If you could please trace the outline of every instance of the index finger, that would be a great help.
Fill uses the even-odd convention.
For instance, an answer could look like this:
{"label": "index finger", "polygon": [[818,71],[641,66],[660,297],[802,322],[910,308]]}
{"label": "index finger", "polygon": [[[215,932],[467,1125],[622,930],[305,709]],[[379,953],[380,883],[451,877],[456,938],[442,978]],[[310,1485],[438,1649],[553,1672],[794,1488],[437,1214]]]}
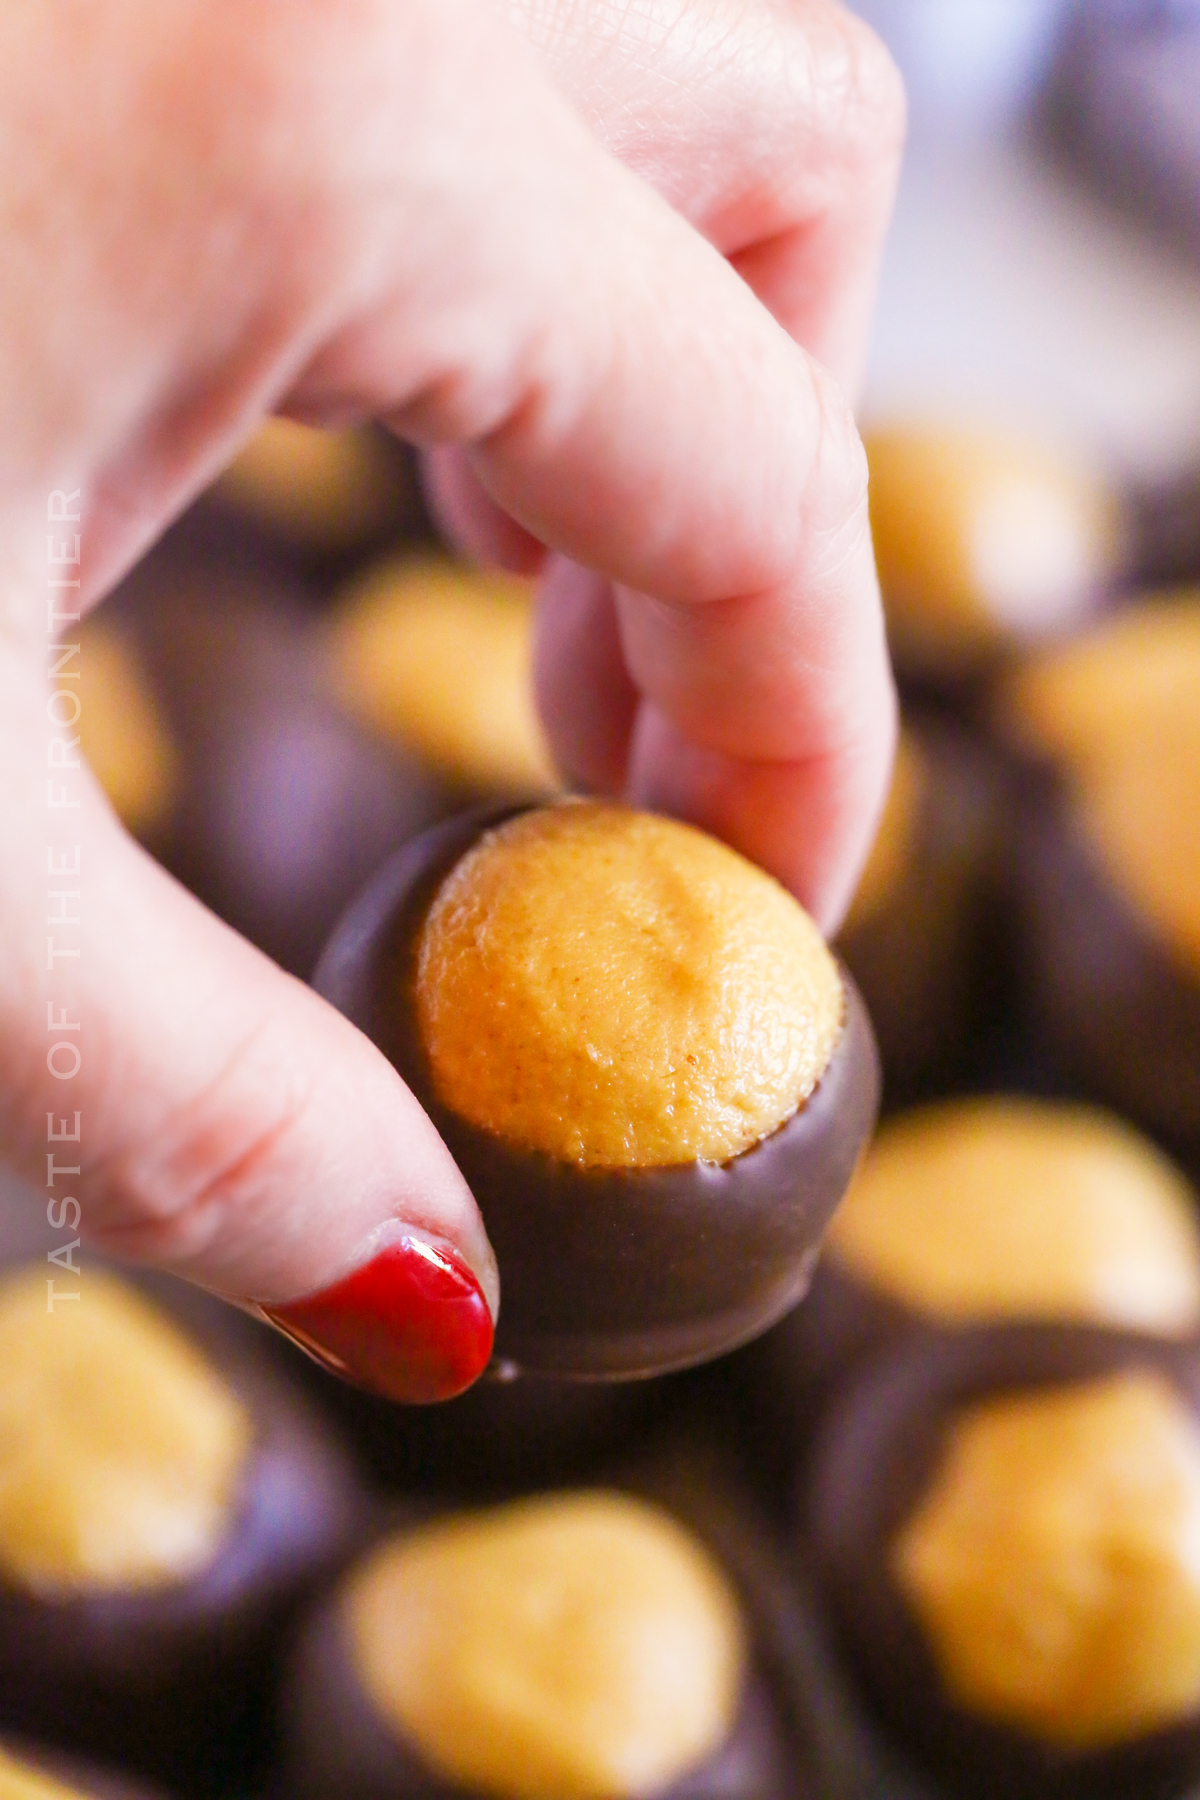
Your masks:
{"label": "index finger", "polygon": [[[468,450],[473,466],[493,498],[538,539],[613,581],[621,657],[633,690],[622,778],[631,797],[694,819],[723,835],[784,880],[828,927],[836,923],[852,889],[884,789],[894,733],[894,703],[868,526],[865,459],[846,400],[817,363],[795,345],[718,255],[623,171],[609,171],[627,187],[618,239],[591,233],[586,299],[572,320],[577,377],[530,393],[504,425]],[[597,652],[598,619],[584,617],[577,633],[548,626],[539,660],[539,690],[554,745],[568,772],[590,785],[612,785],[591,766],[594,725],[611,733],[612,695],[593,691],[611,680],[611,658]]]}
{"label": "index finger", "polygon": [[894,197],[905,126],[904,88],[887,50],[865,23],[835,0],[624,0],[565,5],[562,0],[510,0],[508,8],[558,85],[612,154],[645,179],[726,256],[786,330],[828,367],[852,397],[861,376],[880,256]]}

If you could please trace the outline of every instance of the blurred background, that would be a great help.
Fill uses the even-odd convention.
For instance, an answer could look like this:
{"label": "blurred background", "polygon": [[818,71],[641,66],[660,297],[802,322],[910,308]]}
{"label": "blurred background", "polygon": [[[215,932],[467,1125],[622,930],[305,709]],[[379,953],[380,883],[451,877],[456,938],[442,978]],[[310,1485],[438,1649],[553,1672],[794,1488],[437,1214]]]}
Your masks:
{"label": "blurred background", "polygon": [[904,73],[910,101],[910,141],[880,296],[867,402],[868,417],[892,419],[939,413],[1039,431],[1083,448],[1118,474],[1167,476],[1200,452],[1200,119],[1196,33],[1200,10],[1191,0],[1147,4],[1124,0],[866,0],[858,8],[888,44]]}

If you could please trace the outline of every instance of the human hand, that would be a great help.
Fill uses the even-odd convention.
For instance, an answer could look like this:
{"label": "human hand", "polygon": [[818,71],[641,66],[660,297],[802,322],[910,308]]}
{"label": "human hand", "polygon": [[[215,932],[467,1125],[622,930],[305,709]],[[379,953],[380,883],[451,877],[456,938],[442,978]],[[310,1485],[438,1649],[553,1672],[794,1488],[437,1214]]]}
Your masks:
{"label": "human hand", "polygon": [[[783,326],[852,372],[894,167],[899,103],[882,56],[827,5],[639,10],[637,54],[623,10],[531,7],[524,22],[545,63],[479,0],[311,0],[307,6],[117,0],[102,12],[65,1],[0,20],[4,117],[26,147],[2,200],[9,266],[0,303],[4,609],[0,701],[10,831],[0,902],[12,955],[0,993],[3,1135],[10,1157],[42,1182],[48,1117],[82,1115],[76,1183],[85,1231],[101,1248],[174,1269],[231,1298],[273,1303],[322,1290],[402,1241],[443,1248],[458,1309],[446,1367],[485,1353],[498,1282],[477,1209],[438,1137],[392,1069],[348,1024],[214,920],[126,838],[83,771],[62,776],[79,810],[47,811],[47,496],[79,490],[80,524],[49,524],[59,548],[79,531],[81,597],[95,600],[273,408],[324,422],[379,415],[417,442],[464,447],[472,483],[447,473],[463,518],[518,521],[509,548],[553,547],[538,677],[553,737],[571,775],[695,817],[771,868],[831,925],[854,879],[886,778],[894,715],[869,544],[862,454],[842,395]],[[44,970],[46,869],[78,865],[82,923],[59,929],[66,955]],[[78,1045],[81,1065],[65,1082],[45,1062],[56,1041]],[[808,47],[844,33],[851,57],[812,58]],[[436,1332],[410,1279],[410,1325]],[[804,175],[793,183],[788,146],[799,139]]]}

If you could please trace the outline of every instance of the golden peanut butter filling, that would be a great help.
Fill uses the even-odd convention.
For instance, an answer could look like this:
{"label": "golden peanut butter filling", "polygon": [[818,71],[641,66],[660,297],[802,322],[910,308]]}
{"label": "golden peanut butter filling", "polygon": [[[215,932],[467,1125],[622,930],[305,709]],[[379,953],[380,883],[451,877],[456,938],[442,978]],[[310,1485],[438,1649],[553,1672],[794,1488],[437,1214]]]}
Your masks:
{"label": "golden peanut butter filling", "polygon": [[614,1492],[590,1491],[539,1497],[434,1523],[385,1545],[351,1578],[343,1612],[357,1669],[374,1707],[440,1777],[498,1800],[613,1800],[656,1793],[713,1754],[730,1736],[748,1664],[746,1638],[738,1597],[708,1551],[671,1517],[645,1503]]}
{"label": "golden peanut butter filling", "polygon": [[229,1530],[251,1447],[251,1424],[241,1403],[185,1336],[152,1305],[119,1279],[93,1270],[80,1286],[80,1300],[48,1309],[45,1273],[37,1268],[8,1276],[0,1285],[0,1579],[52,1599],[120,1590],[151,1590],[187,1579],[211,1564]]}
{"label": "golden peanut butter filling", "polygon": [[1007,683],[998,703],[1001,722],[1022,744],[1058,762],[1068,777],[1083,827],[1110,879],[1137,913],[1190,968],[1200,973],[1200,807],[1196,802],[1200,754],[1200,592],[1137,605],[1075,643],[1033,660]]}
{"label": "golden peanut butter filling", "polygon": [[954,1324],[1015,1318],[1091,1322],[1180,1336],[1200,1326],[1200,1236],[1196,1197],[1188,1182],[1154,1146],[1120,1120],[1089,1108],[1007,1098],[984,1098],[923,1107],[882,1127],[827,1232],[826,1254],[864,1283],[923,1314]]}
{"label": "golden peanut butter filling", "polygon": [[283,532],[314,552],[332,552],[355,542],[384,524],[395,506],[397,478],[390,456],[369,430],[355,427],[337,430],[316,429],[279,417],[266,420],[216,482],[216,492],[233,508]]}
{"label": "golden peanut butter filling", "polygon": [[928,789],[929,773],[925,754],[911,732],[903,728],[899,736],[891,783],[872,847],[842,930],[852,931],[887,909],[901,891],[912,868],[916,851],[920,818]]}
{"label": "golden peanut butter filling", "polygon": [[733,851],[688,825],[613,805],[572,802],[514,817],[483,836],[449,873],[434,898],[418,943],[417,1018],[439,1098],[468,1122],[511,1142],[580,1165],[619,1168],[730,1160],[774,1131],[809,1097],[827,1067],[842,1026],[844,997],[838,968],[813,922],[779,884]]}
{"label": "golden peanut butter filling", "polygon": [[81,1790],[67,1786],[44,1771],[14,1757],[0,1745],[0,1800],[81,1800]]}
{"label": "golden peanut butter filling", "polygon": [[139,836],[165,823],[179,795],[182,779],[180,756],[131,633],[102,618],[89,622],[81,634],[79,660],[81,712],[76,730],[83,755],[118,816],[131,832]]}
{"label": "golden peanut butter filling", "polygon": [[969,666],[1010,642],[1063,628],[1082,614],[1113,563],[1117,537],[1113,505],[1089,476],[1043,449],[999,437],[946,429],[896,428],[865,433],[870,477],[870,515],[890,638],[909,665],[937,670]]}
{"label": "golden peanut butter filling", "polygon": [[410,557],[384,563],[353,584],[340,605],[328,638],[332,681],[341,704],[373,729],[401,743],[451,779],[474,788],[532,798],[547,797],[560,789],[535,709],[532,685],[532,638],[535,583],[502,572],[471,570],[446,558]]}
{"label": "golden peanut butter filling", "polygon": [[1155,1372],[1136,1370],[1095,1381],[985,1401],[958,1414],[929,1488],[891,1546],[889,1567],[929,1641],[945,1690],[958,1705],[1070,1751],[1101,1750],[1193,1715],[1200,1702],[1200,1425],[1169,1382]]}

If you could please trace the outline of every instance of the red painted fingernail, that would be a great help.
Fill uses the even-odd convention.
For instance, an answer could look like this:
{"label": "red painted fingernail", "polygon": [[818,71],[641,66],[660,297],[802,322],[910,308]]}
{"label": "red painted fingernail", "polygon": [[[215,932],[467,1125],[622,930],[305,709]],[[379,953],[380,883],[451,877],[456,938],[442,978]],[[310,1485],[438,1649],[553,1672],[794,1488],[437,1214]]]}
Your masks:
{"label": "red painted fingernail", "polygon": [[490,1358],[495,1328],[480,1283],[458,1253],[445,1244],[405,1235],[379,1252],[369,1263],[323,1291],[283,1305],[261,1305],[261,1314],[323,1366],[352,1382],[398,1402],[425,1403],[449,1399],[466,1389],[480,1374]]}

